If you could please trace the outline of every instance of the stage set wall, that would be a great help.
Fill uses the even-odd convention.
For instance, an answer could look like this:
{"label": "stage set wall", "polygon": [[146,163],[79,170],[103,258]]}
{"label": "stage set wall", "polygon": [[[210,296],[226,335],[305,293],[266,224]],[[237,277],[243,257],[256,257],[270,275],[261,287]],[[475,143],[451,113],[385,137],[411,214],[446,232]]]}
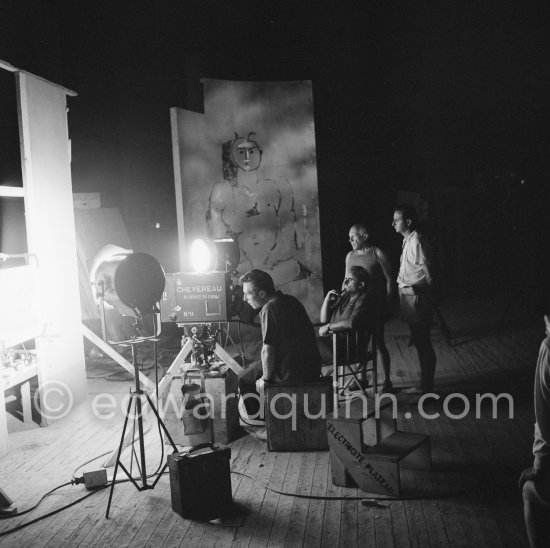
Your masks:
{"label": "stage set wall", "polygon": [[[310,81],[274,82],[244,82],[204,79],[204,114],[178,108],[171,108],[172,134],[181,271],[190,270],[186,250],[193,239],[199,237],[222,238],[233,237],[238,243],[241,255],[238,271],[241,275],[253,268],[263,269],[271,274],[278,289],[295,296],[303,303],[312,320],[317,321],[323,297],[322,268],[312,86]],[[258,147],[252,154],[249,171],[239,160],[235,162],[236,144],[249,140]]]}
{"label": "stage set wall", "polygon": [[38,272],[37,299],[43,325],[42,332],[37,334],[36,341],[39,363],[38,371],[39,383],[43,387],[56,383],[63,383],[70,392],[75,404],[87,398],[85,363],[81,329],[81,318],[71,175],[70,168],[70,146],[67,121],[67,90],[31,74],[19,70],[16,74],[20,123],[20,133],[25,213],[29,254],[35,258]]}

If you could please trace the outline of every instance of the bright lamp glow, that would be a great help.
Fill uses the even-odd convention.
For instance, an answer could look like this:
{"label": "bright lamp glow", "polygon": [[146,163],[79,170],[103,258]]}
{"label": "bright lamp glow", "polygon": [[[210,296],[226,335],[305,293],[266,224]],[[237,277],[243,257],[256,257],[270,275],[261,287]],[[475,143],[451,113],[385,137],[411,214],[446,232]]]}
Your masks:
{"label": "bright lamp glow", "polygon": [[215,250],[211,244],[205,240],[201,239],[197,239],[192,242],[190,250],[190,258],[193,269],[197,272],[206,272],[212,270],[215,262]]}

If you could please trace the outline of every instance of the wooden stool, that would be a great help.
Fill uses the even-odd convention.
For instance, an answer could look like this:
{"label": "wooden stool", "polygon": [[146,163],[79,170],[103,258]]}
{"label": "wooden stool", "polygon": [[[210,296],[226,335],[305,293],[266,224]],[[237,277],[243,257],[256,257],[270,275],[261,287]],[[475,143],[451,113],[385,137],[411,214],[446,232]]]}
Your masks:
{"label": "wooden stool", "polygon": [[332,379],[328,377],[311,382],[299,384],[265,384],[266,411],[266,420],[268,447],[269,451],[309,451],[328,450],[327,429],[327,415],[332,411]]}

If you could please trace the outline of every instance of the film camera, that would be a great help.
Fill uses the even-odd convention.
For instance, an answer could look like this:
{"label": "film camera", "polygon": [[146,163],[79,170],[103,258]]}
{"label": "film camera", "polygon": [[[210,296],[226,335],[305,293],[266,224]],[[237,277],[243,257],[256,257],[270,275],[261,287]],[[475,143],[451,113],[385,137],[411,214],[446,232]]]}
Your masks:
{"label": "film camera", "polygon": [[231,309],[232,299],[230,274],[226,272],[194,273],[183,273],[167,274],[165,288],[160,302],[161,308],[161,322],[187,323],[225,322],[231,319]]}
{"label": "film camera", "polygon": [[226,238],[212,241],[199,239],[195,240],[190,247],[190,261],[195,271],[167,274],[165,287],[161,302],[161,322],[173,322],[178,324],[227,322],[237,316],[242,320],[252,316],[249,305],[243,302],[242,287],[232,284],[232,278],[240,275],[236,269],[239,263],[240,255],[238,245],[234,240]]}

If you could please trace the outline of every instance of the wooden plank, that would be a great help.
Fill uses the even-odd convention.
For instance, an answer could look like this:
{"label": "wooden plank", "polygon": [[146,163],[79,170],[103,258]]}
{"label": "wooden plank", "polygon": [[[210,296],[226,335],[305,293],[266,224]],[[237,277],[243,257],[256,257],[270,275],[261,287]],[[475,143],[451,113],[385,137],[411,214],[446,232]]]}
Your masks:
{"label": "wooden plank", "polygon": [[[253,545],[269,545],[271,532],[274,525],[274,518],[281,495],[266,490],[261,509],[261,513],[262,519],[256,523],[252,536]],[[290,459],[290,453],[274,453],[275,460],[273,468],[268,484],[272,488],[278,490],[282,490]]]}
{"label": "wooden plank", "polygon": [[439,420],[432,420],[427,422],[426,426],[432,441],[432,461],[435,473],[426,475],[426,490],[430,493],[437,495],[442,494],[448,494],[448,497],[444,496],[433,502],[428,501],[429,507],[425,511],[438,512],[441,519],[448,543],[452,546],[468,548],[465,533],[459,518],[452,494],[455,489],[453,477],[450,473],[443,473],[450,460],[444,460],[453,455],[453,450],[449,448],[449,437],[444,434]]}
{"label": "wooden plank", "polygon": [[[276,546],[282,546],[286,537],[292,515],[295,498],[290,496],[280,496],[277,502],[277,505],[273,514],[273,522],[269,538],[269,545]],[[294,493],[298,484],[301,472],[304,453],[289,453],[289,461],[283,481],[281,489],[284,492]]]}
{"label": "wooden plank", "polygon": [[[394,503],[390,502],[383,502],[383,504],[388,506],[382,507],[373,506],[371,507],[359,507],[359,530],[358,534],[359,538],[372,538],[374,546],[399,546],[394,537],[394,522],[392,519],[392,508]],[[403,524],[404,520],[401,518],[400,523]]]}
{"label": "wooden plank", "polygon": [[[392,526],[395,539],[396,545],[405,545],[412,541],[415,546],[429,547],[429,537],[423,513],[419,501],[411,500],[405,500],[400,503],[392,503],[391,509],[392,515]],[[413,486],[408,480],[412,475],[410,471],[405,470],[401,470],[401,477],[404,494],[414,492]],[[397,508],[401,507],[402,515],[406,517],[407,528],[400,526],[397,517]],[[403,424],[404,419],[401,415],[398,419],[398,430],[406,430],[411,428]]]}
{"label": "wooden plank", "polygon": [[[318,546],[321,542],[324,524],[323,518],[326,502],[322,500],[311,500],[308,511],[306,526],[304,534],[304,544],[307,546]],[[328,484],[331,480],[329,465],[329,452],[317,452],[315,456],[315,466],[311,494],[317,496],[325,496],[327,491]]]}
{"label": "wooden plank", "polygon": [[[359,543],[359,539],[367,541],[374,538],[372,531],[368,532],[369,524],[372,528],[372,521],[365,519],[365,516],[361,509],[361,505],[360,501],[355,500],[341,501],[340,531],[339,536],[341,546],[354,546]],[[343,487],[339,487],[340,496],[358,497],[364,495],[357,488]]]}
{"label": "wooden plank", "polygon": [[[293,505],[291,518],[288,527],[287,535],[284,542],[284,546],[293,547],[302,545],[304,540],[304,534],[306,526],[310,500],[306,499],[296,498]],[[315,453],[303,453],[303,456],[299,479],[296,488],[296,492],[300,494],[307,495],[311,494],[314,475],[316,457]]]}
{"label": "wooden plank", "polygon": [[[414,471],[413,475],[415,482],[415,495],[421,498],[419,504],[423,512],[424,518],[427,528],[430,541],[430,545],[439,548],[443,548],[450,545],[446,532],[443,520],[439,508],[438,503],[430,499],[431,494],[433,497],[434,492],[430,473],[425,471]],[[410,422],[410,427],[416,432],[423,435],[430,435],[428,427],[432,421],[423,420],[421,416],[415,413]]]}
{"label": "wooden plank", "polygon": [[114,529],[109,538],[113,540],[102,539],[102,546],[134,546],[134,539],[136,540],[136,544],[140,544],[139,534],[140,530],[145,537],[150,537],[150,531],[143,528],[144,524],[152,513],[155,518],[155,523],[169,508],[171,511],[169,481],[167,476],[166,476],[159,481],[154,491],[146,491],[139,493],[135,493],[135,498],[136,504],[133,509],[125,509],[124,513],[127,519],[123,520],[116,519],[120,525],[118,535]]}
{"label": "wooden plank", "polygon": [[157,548],[164,544],[164,543],[175,527],[175,533],[177,536],[177,532],[185,532],[185,526],[188,526],[184,519],[172,510],[171,507],[166,507],[162,513],[159,513],[157,523],[153,527],[150,534],[147,537],[144,546]]}
{"label": "wooden plank", "polygon": [[[327,500],[324,506],[323,524],[321,542],[321,546],[331,547],[340,545],[340,538],[342,514],[342,505],[343,501],[335,500]],[[339,497],[343,496],[343,488],[338,486],[333,485],[331,478],[330,459],[330,453],[326,452],[328,457],[325,461],[325,469],[324,473],[326,488],[325,493],[327,497]],[[357,500],[355,504],[357,507]]]}
{"label": "wooden plank", "polygon": [[188,530],[192,523],[192,521],[184,518],[173,512],[173,518],[169,521],[170,527],[167,535],[161,544],[152,544],[153,539],[149,540],[146,546],[153,546],[165,548],[176,548],[180,546]]}
{"label": "wooden plank", "polygon": [[[464,470],[461,477],[457,477],[455,482],[450,482],[450,488],[454,488],[460,493],[468,492],[475,483],[475,478],[470,478],[464,469],[475,462],[476,443],[472,444],[472,429],[466,425],[457,422],[447,418],[442,417],[438,420],[443,432],[443,437],[450,442],[452,448],[453,462],[459,463],[460,469]],[[456,517],[461,524],[467,546],[478,546],[482,547],[486,545],[483,536],[481,528],[475,512],[472,511],[468,494],[468,499],[459,496],[455,501]]]}
{"label": "wooden plank", "polygon": [[119,546],[125,545],[135,547],[145,547],[154,534],[157,527],[166,514],[175,514],[171,507],[170,490],[169,478],[159,480],[154,492],[148,495],[146,505],[142,506],[142,511],[137,520],[137,524],[133,527],[135,532],[132,537],[131,531],[123,531],[115,541],[114,545]]}
{"label": "wooden plank", "polygon": [[[245,478],[247,480],[248,488],[247,498],[243,502],[247,507],[249,511],[242,526],[238,529],[234,544],[235,548],[246,546],[253,542],[253,535],[258,521],[263,525],[267,517],[262,507],[266,494],[266,489],[262,484]],[[262,442],[261,452],[258,456],[254,455],[250,462],[249,473],[264,483],[268,485],[275,466],[276,454],[268,452],[265,442]]]}

